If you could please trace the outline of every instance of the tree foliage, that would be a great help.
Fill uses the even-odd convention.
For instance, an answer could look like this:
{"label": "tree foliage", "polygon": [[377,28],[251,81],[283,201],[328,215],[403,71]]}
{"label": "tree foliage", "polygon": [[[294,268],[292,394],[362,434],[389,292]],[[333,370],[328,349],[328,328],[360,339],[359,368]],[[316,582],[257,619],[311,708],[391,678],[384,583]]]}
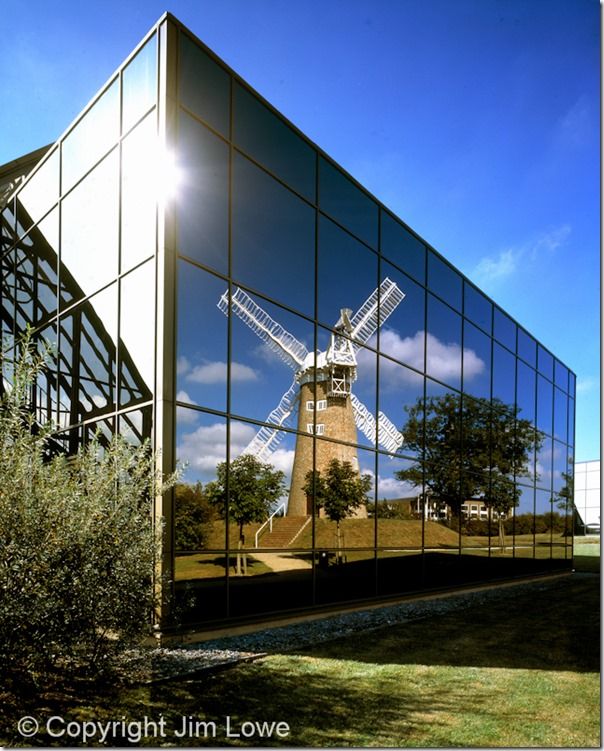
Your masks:
{"label": "tree foliage", "polygon": [[[256,522],[264,522],[269,515],[274,504],[285,491],[283,471],[273,469],[272,465],[262,462],[252,455],[244,454],[228,464],[224,462],[217,465],[217,479],[205,485],[205,492],[209,501],[216,509],[221,518],[227,518],[227,498],[228,500],[228,517],[239,525],[239,549],[245,546],[244,525]],[[246,568],[246,559],[238,555],[237,560],[237,573],[241,574],[241,562]]]}
{"label": "tree foliage", "polygon": [[148,445],[134,447],[118,435],[103,447],[96,437],[75,456],[48,453],[55,425],[36,423],[30,407],[30,395],[37,376],[44,366],[44,355],[35,354],[28,338],[24,343],[25,355],[17,362],[11,387],[7,388],[0,403],[0,673],[34,674],[73,658],[96,670],[109,665],[118,651],[150,630],[155,603],[152,576],[158,548],[158,534],[153,528],[151,506],[153,495],[161,490],[153,456]]}
{"label": "tree foliage", "polygon": [[520,478],[531,478],[531,458],[540,446],[542,439],[530,421],[519,417],[517,408],[505,404],[499,400],[475,399],[454,394],[448,394],[438,397],[430,397],[407,408],[408,418],[402,429],[405,439],[405,446],[419,457],[410,467],[396,473],[397,478],[427,489],[432,500],[448,506],[455,517],[459,517],[462,503],[471,499],[481,499],[493,512],[494,518],[499,520],[500,537],[503,538],[503,520],[520,501],[520,491],[512,480]]}
{"label": "tree foliage", "polygon": [[216,509],[210,502],[200,482],[195,484],[177,483],[174,490],[175,502],[174,520],[175,536],[175,545],[177,550],[199,550],[205,548],[207,541],[208,524],[216,518]]}
{"label": "tree foliage", "polygon": [[338,555],[340,559],[341,537],[341,521],[350,516],[367,502],[367,493],[371,491],[372,481],[371,475],[360,475],[350,462],[333,458],[329,463],[323,474],[317,470],[312,470],[307,473],[303,490],[309,496],[314,498],[316,510],[323,509],[327,517],[336,523],[336,530]]}

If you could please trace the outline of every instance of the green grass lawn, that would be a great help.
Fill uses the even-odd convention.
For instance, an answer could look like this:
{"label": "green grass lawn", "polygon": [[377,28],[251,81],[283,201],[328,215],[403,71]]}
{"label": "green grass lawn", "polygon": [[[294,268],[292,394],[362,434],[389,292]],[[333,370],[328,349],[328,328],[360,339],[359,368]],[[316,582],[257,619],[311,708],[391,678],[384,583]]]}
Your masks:
{"label": "green grass lawn", "polygon": [[[147,686],[130,687],[106,686],[101,691],[65,683],[19,698],[0,693],[4,731],[0,733],[0,742],[24,745],[14,731],[16,718],[26,714],[42,719],[57,714],[71,720],[164,720],[169,736],[140,741],[142,745],[213,746],[268,746],[529,747],[599,747],[599,576],[575,575],[558,579],[553,590],[539,584],[529,590],[504,589],[497,600],[469,610],[453,611],[320,644],[313,648],[277,654],[221,672]],[[244,721],[288,722],[291,732],[287,738],[226,738],[224,719],[228,714],[233,731]],[[181,726],[183,716],[217,723],[217,737],[188,737],[176,739],[169,733]],[[34,745],[79,745],[41,735],[34,738]],[[128,745],[115,737],[105,745]]]}

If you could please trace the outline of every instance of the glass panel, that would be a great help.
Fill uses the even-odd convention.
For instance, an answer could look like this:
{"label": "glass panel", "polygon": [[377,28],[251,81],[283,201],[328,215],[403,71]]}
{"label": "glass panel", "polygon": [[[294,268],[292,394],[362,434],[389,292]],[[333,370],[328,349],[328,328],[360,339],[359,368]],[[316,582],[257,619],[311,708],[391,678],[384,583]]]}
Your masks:
{"label": "glass panel", "polygon": [[377,248],[378,230],[378,205],[339,170],[324,159],[320,157],[319,180],[319,205],[322,210],[329,214],[337,221],[373,248]]}
{"label": "glass panel", "polygon": [[[304,319],[275,306],[258,297],[234,289],[232,293],[236,311],[251,310],[248,316],[233,315],[231,325],[231,363],[230,367],[231,411],[238,415],[296,427],[296,398],[300,388],[294,381],[294,374],[301,366],[309,352],[314,350],[314,326]],[[272,338],[265,336],[262,326],[269,327],[279,339],[280,345]],[[312,382],[312,355],[311,357],[309,376]],[[282,399],[286,399],[282,409],[278,409]],[[304,395],[304,401],[315,397]],[[263,326],[255,325],[258,320]]]}
{"label": "glass panel", "polygon": [[[425,290],[384,260],[381,264],[381,284],[386,279],[390,279],[404,295],[402,301],[392,310],[387,298],[382,300],[380,311],[379,348],[382,353],[424,372],[425,338]],[[375,346],[378,334],[369,339],[369,345]]]}
{"label": "glass panel", "polygon": [[505,313],[495,306],[494,311],[494,336],[503,344],[514,353],[516,352],[516,325]]}
{"label": "glass panel", "polygon": [[442,260],[434,253],[434,252],[428,251],[428,288],[458,310],[461,311],[462,303],[462,277],[451,267]]}
{"label": "glass panel", "polygon": [[154,34],[132,61],[128,65],[123,72],[122,85],[122,132],[124,133],[155,104],[157,93],[157,38]]}
{"label": "glass panel", "polygon": [[312,554],[308,551],[287,551],[276,552],[254,552],[246,554],[247,569],[245,574],[237,575],[236,565],[237,554],[230,555],[229,602],[229,613],[233,617],[293,609],[297,610],[303,607],[309,607],[312,603],[313,586],[312,567]]}
{"label": "glass panel", "polygon": [[465,392],[481,398],[490,399],[491,391],[491,339],[467,321],[464,321],[463,373],[463,388]]}
{"label": "glass panel", "polygon": [[552,433],[553,411],[553,385],[538,374],[537,379],[537,428],[550,436]]}
{"label": "glass panel", "polygon": [[56,148],[42,165],[19,192],[17,196],[17,206],[18,220],[24,230],[26,230],[39,220],[58,199],[59,193],[59,152]]}
{"label": "glass panel", "polygon": [[179,252],[225,273],[228,263],[228,146],[204,127],[185,114],[181,114],[180,123],[178,161],[186,167],[178,203],[178,234]]}
{"label": "glass panel", "polygon": [[569,396],[573,398],[574,399],[575,398],[576,378],[575,374],[569,371]]}
{"label": "glass panel", "polygon": [[537,489],[535,497],[536,498],[535,511],[535,557],[540,560],[548,560],[551,556],[552,515],[551,492]]}
{"label": "glass panel", "polygon": [[55,209],[41,221],[32,233],[35,270],[35,277],[37,284],[35,303],[37,309],[36,318],[39,323],[43,322],[55,314],[57,310],[57,274],[59,235],[58,209]]}
{"label": "glass panel", "polygon": [[387,212],[381,211],[381,252],[400,268],[425,285],[426,269],[426,246]]}
{"label": "glass panel", "polygon": [[180,57],[179,61],[180,75],[180,86],[179,91],[181,104],[206,121],[211,126],[225,136],[229,135],[229,120],[230,76],[196,44],[185,35],[181,33],[180,38]]}
{"label": "glass panel", "polygon": [[234,141],[245,151],[311,202],[315,201],[316,154],[313,148],[294,132],[290,127],[249,91],[235,82],[234,95]]}
{"label": "glass panel", "polygon": [[426,344],[427,350],[427,373],[437,379],[445,382],[458,389],[461,388],[461,317],[448,307],[432,296],[428,294],[428,332]]}
{"label": "glass panel", "polygon": [[150,399],[154,388],[155,360],[155,267],[154,261],[149,261],[122,278],[120,284],[121,293],[120,304],[120,359],[121,363],[120,402],[122,406]]}
{"label": "glass panel", "polygon": [[539,344],[538,346],[538,368],[539,372],[546,376],[549,380],[553,380],[553,356]]}
{"label": "glass panel", "polygon": [[492,303],[479,291],[465,280],[464,285],[464,315],[489,334],[491,334],[492,326]]}
{"label": "glass panel", "polygon": [[[353,399],[353,409],[357,432],[356,439],[358,443],[375,448],[376,444],[378,424],[375,419],[377,399],[376,387],[377,379],[377,355],[372,351],[361,346],[356,352],[357,364],[357,379],[352,387]],[[386,423],[382,421],[381,439],[388,440],[385,428]],[[365,411],[369,412],[368,418]],[[390,450],[395,450],[394,445]]]}
{"label": "glass panel", "polygon": [[378,595],[388,595],[401,593],[422,588],[423,584],[423,555],[421,550],[406,551],[398,548],[394,550],[379,550],[378,555]]}
{"label": "glass panel", "polygon": [[461,504],[464,500],[461,496],[461,395],[451,391],[446,388],[427,379],[426,384],[426,398],[424,431],[425,440],[424,480],[427,496],[426,505],[427,518],[439,520],[446,524],[456,526],[459,518]]}
{"label": "glass panel", "polygon": [[554,387],[554,436],[562,441],[566,442],[567,438],[567,433],[568,399],[565,393]]}
{"label": "glass panel", "polygon": [[518,413],[519,417],[535,422],[536,397],[536,375],[534,371],[518,359],[517,364],[517,399]]}
{"label": "glass panel", "polygon": [[560,387],[563,391],[568,392],[568,369],[561,363],[557,360],[555,360],[555,384]]}
{"label": "glass panel", "polygon": [[575,438],[575,399],[569,399],[568,404],[568,441],[569,445],[574,446]]}
{"label": "glass panel", "polygon": [[60,393],[59,422],[61,427],[73,425],[85,417],[94,415],[113,408],[114,395],[115,343],[117,336],[117,283],[101,292],[60,319],[59,364],[59,383]]}
{"label": "glass panel", "polygon": [[311,316],[314,314],[315,246],[315,211],[276,181],[237,153],[234,162],[232,232],[232,274],[236,280]]}
{"label": "glass panel", "polygon": [[536,341],[522,329],[518,327],[518,355],[524,359],[529,364],[534,367],[536,366]]}
{"label": "glass panel", "polygon": [[507,405],[514,405],[515,401],[515,385],[516,377],[515,368],[516,358],[504,348],[495,342],[493,342],[493,400],[497,399]]}
{"label": "glass panel", "polygon": [[63,194],[111,148],[117,141],[119,137],[119,84],[117,78],[62,142],[62,190]]}
{"label": "glass panel", "polygon": [[374,551],[338,549],[336,546],[317,551],[316,576],[316,603],[336,602],[348,600],[355,600],[374,596],[376,591],[376,584],[375,555]]}
{"label": "glass panel", "polygon": [[552,470],[553,448],[553,443],[551,437],[541,436],[541,441],[537,448],[537,464],[536,468],[537,472],[536,485],[542,488],[550,489],[552,484]]}
{"label": "glass panel", "polygon": [[152,406],[150,405],[145,407],[127,412],[119,416],[118,423],[118,431],[127,441],[133,445],[139,446],[146,440],[151,439],[152,421]]}
{"label": "glass panel", "polygon": [[[177,400],[186,403],[193,403],[222,411],[226,411],[227,377],[227,316],[217,307],[217,303],[228,288],[228,283],[184,261],[180,261],[178,276]],[[234,378],[243,377],[247,371],[249,378],[254,374],[235,360],[232,365]],[[235,328],[244,324],[236,317],[233,321]],[[199,324],[200,320],[205,323],[202,330]]]}
{"label": "glass panel", "polygon": [[379,454],[378,459],[377,507],[377,530],[379,546],[408,550],[421,549],[423,538],[423,524],[422,520],[423,504],[423,487],[421,483],[422,471],[421,464],[410,460]]}
{"label": "glass panel", "polygon": [[[553,441],[553,490],[556,495],[566,489],[569,478],[567,471],[567,452],[566,445],[558,441]],[[558,506],[564,508],[566,502],[564,497],[558,499]]]}
{"label": "glass panel", "polygon": [[518,505],[515,510],[514,521],[514,556],[520,558],[533,558],[534,554],[534,488],[518,485],[519,498]]}
{"label": "glass panel", "polygon": [[58,336],[56,324],[51,324],[40,331],[35,338],[38,343],[38,351],[43,352],[45,356],[46,366],[37,376],[34,395],[36,414],[36,418],[40,424],[51,421],[56,424],[58,404],[57,379],[57,363],[56,354],[58,346]]}
{"label": "glass panel", "polygon": [[[335,326],[340,317],[342,309],[351,309],[354,315],[364,303],[376,290],[378,275],[378,257],[332,222],[321,216],[319,226],[318,291],[318,315],[320,320],[329,326]],[[366,338],[361,338],[360,343],[366,343]]]}
{"label": "glass panel", "polygon": [[[379,408],[384,417],[378,427],[378,439],[381,447],[391,452],[396,451],[412,457],[419,457],[423,449],[423,405],[424,377],[417,373],[384,357],[379,358]],[[403,440],[400,444],[398,432],[402,433]]]}
{"label": "glass panel", "polygon": [[72,300],[88,295],[118,276],[118,226],[119,208],[118,171],[119,163],[117,150],[110,155],[62,201],[62,226],[61,262],[62,285],[67,296]]}
{"label": "glass panel", "polygon": [[158,148],[155,111],[153,112],[124,139],[122,145],[122,203],[121,226],[121,270],[125,271],[156,252],[156,210],[159,190],[156,160]]}

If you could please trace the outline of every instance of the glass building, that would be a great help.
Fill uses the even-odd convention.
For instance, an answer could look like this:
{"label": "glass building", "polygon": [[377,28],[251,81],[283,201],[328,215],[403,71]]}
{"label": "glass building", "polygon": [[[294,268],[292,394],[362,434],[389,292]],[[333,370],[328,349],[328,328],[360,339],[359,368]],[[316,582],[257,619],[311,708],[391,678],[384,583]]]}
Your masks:
{"label": "glass building", "polygon": [[[574,456],[575,376],[567,367],[265,101],[174,18],[166,14],[25,179],[14,181],[28,157],[1,168],[2,333],[7,353],[27,324],[55,346],[54,361],[36,386],[35,407],[40,417],[57,421],[57,446],[72,453],[97,430],[105,437],[118,430],[135,443],[150,437],[165,473],[183,467],[176,489],[155,501],[155,517],[164,519],[162,562],[166,593],[164,628],[226,622],[561,570],[572,567],[572,483]],[[283,475],[263,514],[241,523],[237,459],[247,456]],[[353,485],[356,501],[336,508]],[[10,378],[10,357],[4,357],[4,381]]]}

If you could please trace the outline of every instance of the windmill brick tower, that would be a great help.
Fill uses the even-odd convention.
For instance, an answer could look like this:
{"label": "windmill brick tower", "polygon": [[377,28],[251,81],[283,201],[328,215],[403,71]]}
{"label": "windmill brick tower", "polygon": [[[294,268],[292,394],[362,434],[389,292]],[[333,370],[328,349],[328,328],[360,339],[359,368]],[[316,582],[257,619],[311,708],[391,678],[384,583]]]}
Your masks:
{"label": "windmill brick tower", "polygon": [[[403,436],[383,413],[379,412],[377,422],[371,413],[352,392],[352,385],[357,377],[356,352],[376,331],[403,300],[405,294],[387,277],[353,316],[350,309],[343,309],[332,333],[329,347],[323,352],[308,352],[307,347],[275,321],[239,287],[234,291],[230,300],[231,311],[247,325],[294,370],[294,380],[266,421],[269,425],[262,427],[242,453],[255,455],[262,461],[268,461],[283,435],[283,427],[288,426],[298,403],[298,429],[287,512],[287,516],[307,516],[312,514],[312,504],[303,489],[308,471],[315,469],[322,472],[333,458],[349,462],[359,471],[358,454],[355,445],[359,428],[372,443],[377,442],[388,451],[395,452],[403,442]],[[229,310],[228,289],[219,300],[218,307],[227,315]],[[333,440],[313,440],[313,435]]]}

